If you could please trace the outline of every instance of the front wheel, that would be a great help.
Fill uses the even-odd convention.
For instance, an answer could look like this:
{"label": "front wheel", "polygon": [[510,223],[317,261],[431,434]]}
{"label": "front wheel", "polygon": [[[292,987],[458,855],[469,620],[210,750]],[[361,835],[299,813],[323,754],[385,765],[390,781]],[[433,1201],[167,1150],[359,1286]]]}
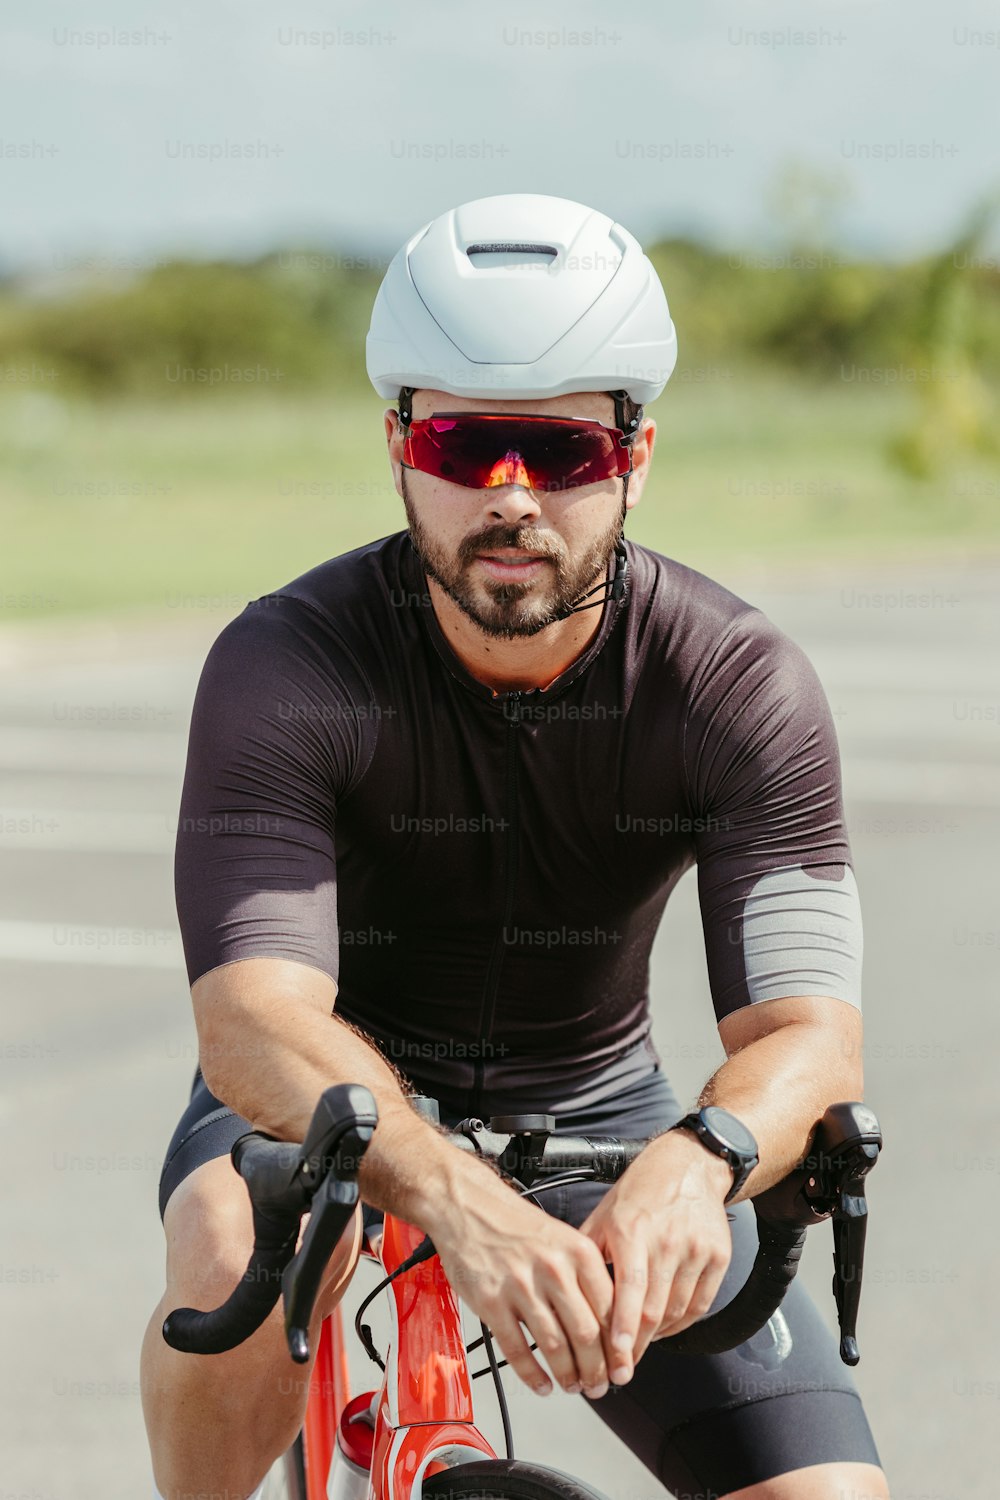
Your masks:
{"label": "front wheel", "polygon": [[424,1480],[422,1494],[424,1500],[607,1500],[600,1492],[560,1471],[515,1460],[486,1460],[455,1466]]}

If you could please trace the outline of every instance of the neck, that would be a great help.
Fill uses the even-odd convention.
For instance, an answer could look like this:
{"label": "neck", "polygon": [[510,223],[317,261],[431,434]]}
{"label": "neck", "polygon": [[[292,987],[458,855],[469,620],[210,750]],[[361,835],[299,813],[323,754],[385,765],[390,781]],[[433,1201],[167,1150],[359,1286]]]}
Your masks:
{"label": "neck", "polygon": [[[580,656],[598,632],[604,610],[597,606],[554,622],[534,636],[510,640],[489,636],[467,616],[433,578],[427,578],[428,588],[438,623],[450,647],[472,675],[496,693],[546,688]],[[610,576],[613,560],[605,577]]]}

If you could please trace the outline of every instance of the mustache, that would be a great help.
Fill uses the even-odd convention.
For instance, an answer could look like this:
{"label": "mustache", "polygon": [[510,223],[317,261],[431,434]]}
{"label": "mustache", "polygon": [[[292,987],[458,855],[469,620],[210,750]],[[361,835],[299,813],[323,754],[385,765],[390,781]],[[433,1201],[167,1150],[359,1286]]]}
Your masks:
{"label": "mustache", "polygon": [[470,563],[481,553],[499,551],[506,548],[528,552],[549,559],[559,565],[563,562],[565,554],[564,549],[558,542],[531,528],[512,528],[501,524],[487,529],[472,537],[464,539],[459,548],[458,556],[461,563]]}

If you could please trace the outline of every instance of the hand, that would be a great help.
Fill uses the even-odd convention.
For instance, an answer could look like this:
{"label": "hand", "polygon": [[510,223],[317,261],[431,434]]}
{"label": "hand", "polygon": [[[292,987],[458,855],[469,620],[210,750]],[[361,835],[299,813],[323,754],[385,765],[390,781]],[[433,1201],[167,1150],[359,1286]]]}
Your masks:
{"label": "hand", "polygon": [[580,1231],[594,1241],[604,1261],[614,1266],[614,1298],[610,1332],[612,1355],[608,1364],[614,1384],[626,1384],[650,1342],[687,1328],[707,1312],[719,1288],[731,1258],[732,1242],[723,1200],[733,1183],[730,1166],[710,1153],[687,1131],[670,1131],[649,1144],[583,1223]]}
{"label": "hand", "polygon": [[522,1381],[539,1394],[550,1394],[552,1386],[546,1372],[528,1346],[534,1340],[562,1388],[573,1394],[581,1389],[596,1399],[607,1392],[611,1310],[615,1291],[605,1263],[595,1241],[528,1202],[496,1177],[475,1171],[462,1183],[461,1205],[442,1206],[432,1237],[451,1286],[492,1330],[506,1360]]}

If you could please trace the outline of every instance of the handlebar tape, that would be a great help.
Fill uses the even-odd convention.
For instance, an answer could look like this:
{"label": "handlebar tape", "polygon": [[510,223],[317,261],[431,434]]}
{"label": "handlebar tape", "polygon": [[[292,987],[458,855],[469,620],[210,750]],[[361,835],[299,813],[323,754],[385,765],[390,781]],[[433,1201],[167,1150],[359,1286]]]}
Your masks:
{"label": "handlebar tape", "polygon": [[229,1351],[251,1336],[263,1324],[281,1296],[283,1271],[295,1252],[300,1221],[308,1200],[305,1189],[296,1191],[295,1176],[301,1160],[301,1147],[268,1139],[256,1134],[246,1134],[238,1139],[232,1150],[233,1165],[252,1188],[255,1244],[241,1281],[222,1305],[208,1312],[182,1307],[170,1313],[163,1324],[163,1338],[172,1348],[185,1353],[214,1354]]}
{"label": "handlebar tape", "polygon": [[768,1223],[758,1217],[759,1246],[753,1267],[743,1287],[726,1306],[679,1333],[657,1341],[659,1347],[678,1354],[717,1354],[731,1349],[745,1342],[763,1327],[778,1308],[797,1270],[806,1235],[806,1229]]}

